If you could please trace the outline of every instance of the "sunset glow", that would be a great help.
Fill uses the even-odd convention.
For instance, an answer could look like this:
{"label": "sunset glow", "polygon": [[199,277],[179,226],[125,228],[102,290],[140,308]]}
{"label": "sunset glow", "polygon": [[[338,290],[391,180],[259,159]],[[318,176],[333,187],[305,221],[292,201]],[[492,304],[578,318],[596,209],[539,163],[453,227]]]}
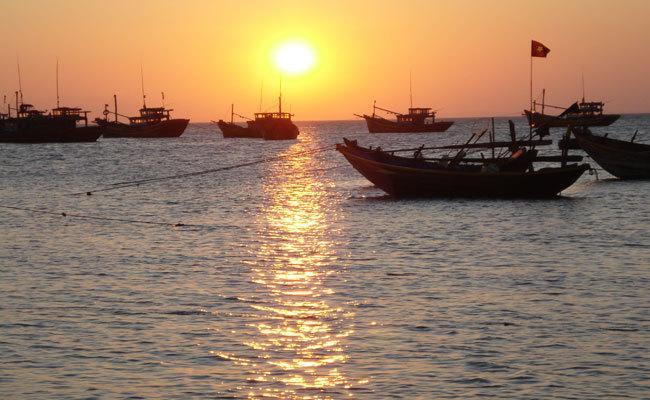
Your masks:
{"label": "sunset glow", "polygon": [[306,43],[300,42],[289,42],[281,45],[275,52],[274,57],[276,64],[281,71],[290,74],[301,74],[311,69],[315,61],[315,56],[313,50]]}
{"label": "sunset glow", "polygon": [[260,82],[264,81],[263,110],[276,103],[280,71],[283,75],[283,99],[299,120],[354,119],[353,113],[368,111],[373,101],[389,109],[405,110],[409,103],[409,70],[412,74],[413,97],[418,105],[439,109],[439,117],[520,115],[529,102],[529,56],[531,39],[539,40],[552,50],[548,58],[535,63],[534,95],[540,102],[542,89],[546,89],[546,103],[564,107],[582,96],[581,76],[584,72],[587,99],[604,100],[610,113],[650,112],[650,83],[647,77],[650,58],[646,43],[650,30],[645,20],[650,13],[650,1],[630,0],[618,3],[603,0],[566,2],[557,0],[539,3],[498,0],[493,2],[451,1],[409,1],[403,4],[368,1],[280,1],[217,2],[198,0],[187,3],[149,1],[104,3],[69,0],[69,8],[43,7],[43,1],[25,0],[5,3],[0,18],[0,35],[9,39],[5,46],[6,57],[0,60],[0,100],[5,93],[10,101],[18,87],[15,55],[20,56],[24,100],[46,110],[55,104],[55,59],[60,61],[60,90],[64,104],[85,106],[97,117],[117,93],[123,113],[133,115],[141,105],[140,65],[144,64],[145,88],[153,106],[162,91],[175,114],[199,123],[228,115],[232,101],[242,113],[259,110]]}

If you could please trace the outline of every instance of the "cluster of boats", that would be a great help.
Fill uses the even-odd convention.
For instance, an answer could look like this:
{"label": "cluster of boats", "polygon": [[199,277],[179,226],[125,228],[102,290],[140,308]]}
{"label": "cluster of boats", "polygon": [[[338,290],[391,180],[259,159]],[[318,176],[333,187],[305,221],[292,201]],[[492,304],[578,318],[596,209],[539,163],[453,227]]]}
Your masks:
{"label": "cluster of boats", "polygon": [[[650,179],[650,144],[635,143],[636,132],[629,142],[596,135],[589,128],[608,126],[615,122],[621,115],[603,114],[603,102],[587,102],[583,100],[566,108],[558,115],[548,115],[533,108],[524,112],[531,128],[527,139],[517,138],[513,121],[509,121],[511,141],[495,142],[494,119],[490,128],[474,133],[465,144],[433,147],[423,147],[391,150],[360,146],[356,140],[345,139],[335,147],[354,168],[376,186],[394,197],[482,197],[505,198],[546,198],[556,196],[576,182],[584,172],[592,168],[586,163],[581,163],[583,156],[567,154],[570,149],[582,149],[598,164],[609,173],[621,179]],[[566,128],[565,133],[559,147],[562,153],[558,155],[539,155],[538,147],[553,144],[548,138],[551,128]],[[443,157],[425,156],[424,151],[448,151]],[[470,156],[471,151],[490,150],[491,156],[480,153],[480,157]],[[374,116],[364,115],[370,129]],[[548,166],[550,162],[559,162],[560,166]],[[489,141],[480,141],[487,134]],[[407,152],[413,155],[405,156],[398,154]],[[538,163],[544,163],[540,169]],[[409,129],[404,132],[417,131]]]}
{"label": "cluster of boats", "polygon": [[[650,145],[635,142],[636,133],[627,141],[595,135],[590,129],[594,127],[606,127],[618,120],[620,115],[603,113],[603,102],[585,102],[584,98],[565,108],[541,104],[541,110],[537,111],[538,104],[531,100],[531,110],[523,110],[531,129],[526,137],[518,137],[510,120],[510,141],[496,141],[495,125],[473,133],[465,144],[388,150],[360,146],[356,140],[345,139],[335,147],[356,170],[378,187],[394,197],[454,197],[543,198],[556,196],[577,181],[583,173],[591,168],[580,155],[568,155],[569,150],[582,149],[607,172],[621,179],[650,179]],[[92,142],[103,136],[107,138],[163,138],[181,136],[189,124],[189,119],[171,118],[171,110],[164,107],[147,107],[143,88],[143,104],[138,116],[130,117],[118,113],[116,95],[113,111],[105,104],[102,118],[97,118],[89,125],[88,112],[77,107],[66,107],[59,104],[57,72],[57,105],[48,113],[22,101],[22,90],[16,92],[15,108],[6,103],[6,113],[0,113],[0,142],[29,143],[58,142]],[[280,93],[277,111],[255,113],[253,120],[236,114],[232,105],[230,122],[220,120],[216,123],[225,138],[258,138],[266,140],[295,140],[300,132],[292,120],[293,114],[282,111],[282,97]],[[436,112],[429,108],[411,106],[405,114],[379,107],[374,103],[372,114],[357,115],[365,120],[370,133],[444,132],[455,122],[436,120]],[[561,155],[540,154],[538,149],[553,143],[548,137],[552,128],[562,128],[566,130],[560,145]],[[558,115],[545,114],[545,108],[562,108]],[[378,110],[395,116],[394,120],[377,115]],[[247,119],[245,126],[235,123],[234,116]],[[446,151],[442,157],[425,153],[431,151]],[[552,162],[559,162],[560,166],[548,166]],[[118,121],[119,116],[129,122]],[[487,156],[480,151],[489,151]]]}
{"label": "cluster of boats", "polygon": [[[89,125],[88,116],[89,112],[77,107],[63,107],[58,104],[49,112],[36,109],[33,105],[24,103],[20,94],[16,91],[16,103],[14,108],[7,104],[7,113],[0,113],[0,142],[11,143],[87,142],[95,142],[99,137],[114,138],[178,137],[184,132],[190,119],[175,119],[171,117],[171,110],[164,107],[147,107],[145,101],[139,112],[140,116],[128,117],[117,113],[117,99],[114,95],[115,110],[111,112],[106,104],[104,111],[104,118],[98,118],[94,120],[95,124]],[[128,122],[118,122],[118,116],[125,118]],[[114,115],[114,119],[109,119],[110,114]]]}

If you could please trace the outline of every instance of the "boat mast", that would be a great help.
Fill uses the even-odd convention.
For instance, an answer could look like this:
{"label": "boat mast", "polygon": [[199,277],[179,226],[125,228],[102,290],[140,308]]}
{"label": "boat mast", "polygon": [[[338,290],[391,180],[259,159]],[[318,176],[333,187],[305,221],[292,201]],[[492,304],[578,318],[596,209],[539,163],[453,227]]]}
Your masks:
{"label": "boat mast", "polygon": [[[21,79],[21,73],[19,60],[17,55],[17,70],[18,74],[19,92],[16,92],[20,94],[20,104],[24,103],[23,102],[22,84]],[[18,110],[18,105],[17,108]]]}
{"label": "boat mast", "polygon": [[141,63],[141,87],[143,102],[143,108],[146,108],[146,97],[144,89],[144,85],[143,70],[143,66]]}
{"label": "boat mast", "polygon": [[282,77],[280,74],[280,78],[279,95],[279,112],[281,115],[282,111]]}
{"label": "boat mast", "polygon": [[542,116],[544,114],[545,102],[545,89],[543,89],[542,94],[542,107],[541,112]]}
{"label": "boat mast", "polygon": [[586,102],[585,101],[585,84],[584,75],[584,71],[583,71],[581,76],[582,80],[582,103]]}
{"label": "boat mast", "polygon": [[412,70],[410,70],[409,73],[409,83],[410,101],[410,107],[413,108],[413,104],[412,87]]}
{"label": "boat mast", "polygon": [[231,106],[231,125],[234,121],[234,103],[232,103]]}
{"label": "boat mast", "polygon": [[164,92],[161,92],[162,102],[163,109],[165,106],[165,96]]}
{"label": "boat mast", "polygon": [[57,108],[61,107],[60,106],[59,87],[59,62],[57,57],[56,64],[56,100]]}
{"label": "boat mast", "polygon": [[376,111],[376,100],[374,100],[373,103],[373,117],[375,117]]}
{"label": "boat mast", "polygon": [[[492,145],[494,144],[495,140],[495,120],[493,116],[491,119],[491,127],[490,142]],[[496,147],[492,146],[491,152],[492,154],[492,159],[495,159],[495,148]]]}
{"label": "boat mast", "polygon": [[114,96],[114,104],[115,120],[116,124],[118,121],[118,114],[117,101],[117,97],[115,93]]}
{"label": "boat mast", "polygon": [[260,114],[262,112],[263,96],[263,88],[264,80],[263,78],[261,82],[260,93],[259,110]]}

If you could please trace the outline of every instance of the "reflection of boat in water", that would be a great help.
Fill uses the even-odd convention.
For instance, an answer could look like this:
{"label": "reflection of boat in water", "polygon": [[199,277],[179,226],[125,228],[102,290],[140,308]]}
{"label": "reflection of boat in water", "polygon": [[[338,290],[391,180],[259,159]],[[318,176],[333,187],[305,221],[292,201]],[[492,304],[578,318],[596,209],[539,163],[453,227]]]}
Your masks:
{"label": "reflection of boat in water", "polygon": [[[145,103],[139,111],[140,115],[135,117],[127,117],[122,115],[117,112],[117,99],[114,95],[114,104],[115,108],[112,112],[108,110],[108,105],[105,106],[104,115],[104,119],[97,118],[95,122],[99,125],[105,128],[104,137],[111,138],[156,138],[177,137],[183,134],[189,122],[189,119],[173,119],[170,114],[173,110],[162,107],[147,107]],[[118,115],[128,119],[130,123],[123,123],[118,121]],[[114,121],[109,121],[108,115],[113,113],[115,117]]]}
{"label": "reflection of boat in water", "polygon": [[493,148],[503,145],[496,143],[476,143],[483,133],[473,136],[465,145],[438,147],[460,149],[455,157],[432,160],[424,158],[421,153],[424,147],[416,149],[413,157],[396,156],[393,151],[384,151],[379,148],[372,149],[359,146],[356,141],[344,140],[344,144],[337,144],[337,148],[357,171],[382,190],[395,197],[482,197],[505,198],[544,198],[553,197],[570,186],[589,168],[588,164],[572,165],[534,170],[532,166],[534,161],[538,160],[536,152],[519,146],[517,141],[513,140],[510,156],[479,160],[469,160],[466,156],[465,149],[478,147]]}
{"label": "reflection of boat in water", "polygon": [[[403,114],[376,106],[375,102],[372,115],[362,115],[354,114],[365,119],[370,133],[402,133],[445,132],[453,123],[453,121],[436,121],[436,112],[431,110],[431,108],[416,108],[412,107],[408,109],[408,113]],[[396,119],[395,121],[384,118],[376,114],[376,110],[380,110],[395,115]]]}
{"label": "reflection of boat in water", "polygon": [[[551,106],[542,104],[542,112],[536,112],[533,106],[533,110],[523,110],[531,127],[557,127],[580,126],[592,127],[597,126],[608,126],[618,120],[621,115],[613,114],[603,114],[604,103],[600,102],[585,102],[584,99],[580,102],[576,102],[564,109],[560,114],[555,116],[544,113],[544,107],[558,108],[562,109],[561,107]],[[534,107],[537,104],[533,103]]]}
{"label": "reflection of boat in water", "polygon": [[626,141],[609,138],[605,136],[596,136],[588,128],[573,128],[572,132],[575,137],[578,144],[595,162],[612,175],[622,179],[650,179],[650,145],[633,142],[636,136],[636,132],[631,141]]}
{"label": "reflection of boat in water", "polygon": [[217,124],[222,133],[224,138],[262,138],[263,136],[261,131],[253,129],[248,126],[242,126],[238,124],[234,123],[234,115],[248,120],[250,124],[250,119],[234,112],[234,103],[231,107],[231,116],[230,123],[220,119]]}
{"label": "reflection of boat in water", "polygon": [[[54,108],[51,113],[47,114],[34,108],[31,104],[22,103],[18,105],[18,94],[16,94],[16,117],[11,117],[11,109],[0,117],[0,142],[23,143],[79,142],[94,142],[102,135],[102,128],[98,126],[88,126],[87,111],[83,111],[81,108],[61,107]],[[84,126],[77,126],[80,121],[84,122]]]}

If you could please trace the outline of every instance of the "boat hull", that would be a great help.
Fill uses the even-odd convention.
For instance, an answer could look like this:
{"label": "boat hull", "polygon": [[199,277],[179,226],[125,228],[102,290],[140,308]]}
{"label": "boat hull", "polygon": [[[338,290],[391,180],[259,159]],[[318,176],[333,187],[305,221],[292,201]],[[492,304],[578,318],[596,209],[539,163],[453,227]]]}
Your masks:
{"label": "boat hull", "polygon": [[573,133],[579,146],[599,165],[609,173],[618,178],[623,179],[650,179],[650,145],[622,141],[594,135],[584,130],[574,129]]}
{"label": "boat hull", "polygon": [[368,115],[363,115],[370,133],[414,133],[437,132],[445,132],[453,123],[453,121],[441,121],[425,124],[408,124],[400,123],[382,118],[373,117]]}
{"label": "boat hull", "polygon": [[480,170],[468,171],[426,167],[432,163],[413,161],[411,166],[403,162],[399,163],[383,162],[365,149],[347,145],[337,145],[337,150],[343,154],[353,167],[371,182],[390,195],[398,198],[417,197],[456,197],[479,198],[552,198],[573,184],[589,168],[588,164],[575,165],[559,168],[547,168],[532,172],[515,171],[511,172],[484,172]]}
{"label": "boat hull", "polygon": [[151,124],[133,125],[124,124],[99,120],[97,122],[105,127],[105,131],[103,135],[106,138],[161,138],[178,137],[182,135],[187,127],[190,119],[170,119]]}
{"label": "boat hull", "polygon": [[222,133],[224,138],[263,138],[262,132],[235,124],[226,122],[222,120],[218,120],[217,124]]}
{"label": "boat hull", "polygon": [[595,115],[575,117],[558,117],[525,110],[525,114],[531,127],[558,127],[581,126],[591,127],[606,126],[610,125],[620,118],[620,115],[612,114]]}
{"label": "boat hull", "polygon": [[5,123],[0,126],[0,142],[5,143],[59,143],[82,142],[95,142],[103,134],[103,128],[99,126],[77,127],[57,127],[47,126],[23,128],[13,129],[16,127]]}
{"label": "boat hull", "polygon": [[262,138],[266,140],[296,140],[299,134],[299,130],[295,124],[289,119],[260,119],[248,122],[248,128],[260,133]]}

